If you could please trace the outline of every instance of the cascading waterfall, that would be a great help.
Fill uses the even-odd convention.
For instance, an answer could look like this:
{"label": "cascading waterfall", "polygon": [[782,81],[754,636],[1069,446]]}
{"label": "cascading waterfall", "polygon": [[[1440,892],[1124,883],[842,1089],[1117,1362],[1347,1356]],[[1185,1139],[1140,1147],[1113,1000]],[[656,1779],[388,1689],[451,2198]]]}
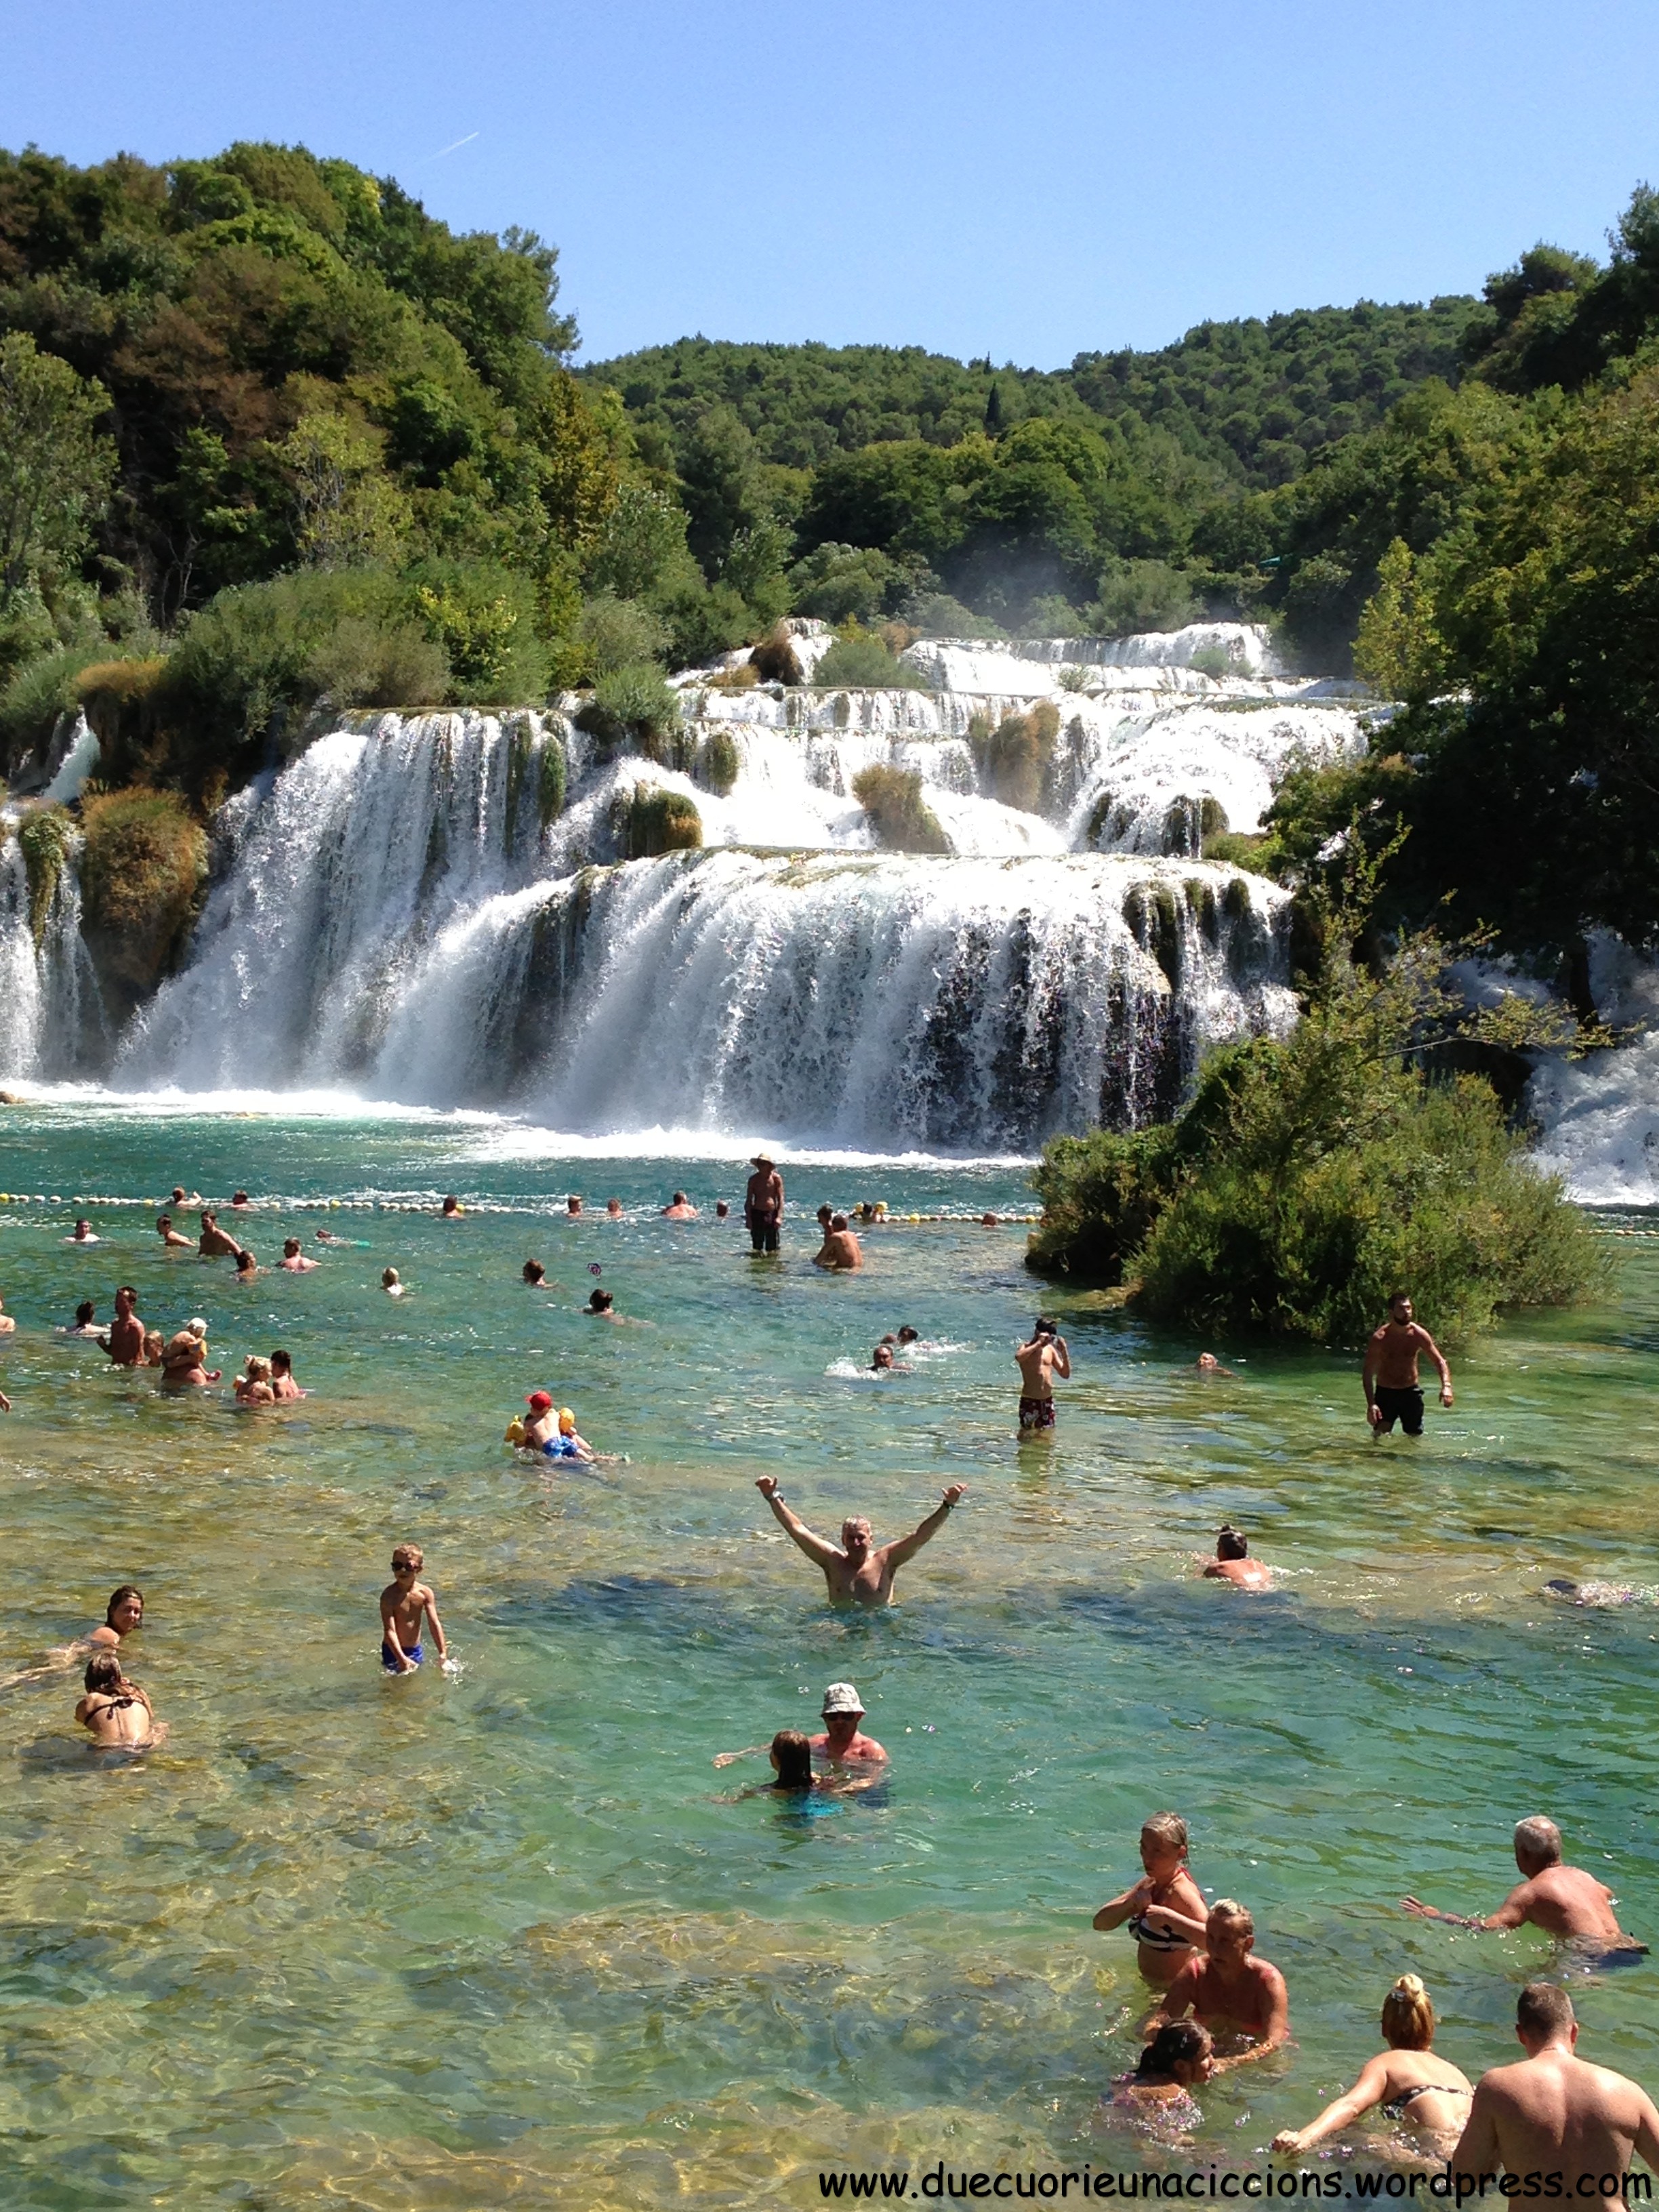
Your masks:
{"label": "cascading waterfall", "polygon": [[0,822],[0,1066],[11,1076],[52,1080],[76,1073],[91,1050],[94,1056],[107,1047],[97,987],[81,932],[81,899],[73,848],[55,875],[38,934],[27,867],[15,819]]}
{"label": "cascading waterfall", "polygon": [[[356,716],[229,801],[216,821],[215,880],[184,964],[134,1017],[109,1066],[122,1087],[344,1089],[416,1104],[503,1106],[573,1133],[664,1127],[955,1151],[1029,1150],[1056,1129],[1138,1123],[1174,1108],[1206,1042],[1290,1023],[1283,892],[1195,855],[1210,826],[1256,829],[1274,773],[1294,751],[1323,758],[1358,744],[1356,710],[1274,676],[1201,674],[1159,648],[1119,655],[1036,641],[995,651],[994,687],[973,688],[972,646],[934,645],[935,669],[962,679],[930,690],[853,690],[734,683],[716,670],[678,678],[684,723],[653,757],[607,748],[560,713]],[[986,781],[984,732],[1047,699],[1060,719],[1037,813],[1001,804]],[[880,849],[853,780],[877,763],[915,770],[952,851],[928,858]],[[643,786],[696,808],[703,848],[624,862],[630,802]],[[33,1016],[29,1036],[3,1035],[8,1067],[48,1073]],[[30,961],[40,977],[75,967],[59,935]],[[7,920],[0,956],[17,965],[16,928]],[[3,915],[27,906],[8,875]]]}

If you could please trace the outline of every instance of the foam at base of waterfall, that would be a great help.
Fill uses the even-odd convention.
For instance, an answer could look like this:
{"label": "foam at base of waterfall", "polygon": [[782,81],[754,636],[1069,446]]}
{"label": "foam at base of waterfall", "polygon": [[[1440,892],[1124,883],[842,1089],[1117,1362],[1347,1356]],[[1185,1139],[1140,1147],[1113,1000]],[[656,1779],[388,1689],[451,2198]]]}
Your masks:
{"label": "foam at base of waterfall", "polygon": [[1552,1059],[1535,1072],[1526,1095],[1528,1114],[1541,1128],[1534,1158],[1541,1171],[1560,1176],[1569,1196],[1583,1205],[1659,1206],[1659,1036],[1650,1036],[1640,1042],[1575,1063]]}
{"label": "foam at base of waterfall", "polygon": [[1232,831],[1252,835],[1261,830],[1276,781],[1298,756],[1319,766],[1362,753],[1365,741],[1352,709],[1279,705],[1232,712],[1201,706],[1181,709],[1163,708],[1141,720],[1117,721],[1106,729],[1100,716],[1085,717],[1079,793],[1068,813],[1066,842],[1075,849],[1088,844],[1091,828],[1099,822],[1101,849],[1151,852],[1165,851],[1165,824],[1176,800],[1214,799]]}

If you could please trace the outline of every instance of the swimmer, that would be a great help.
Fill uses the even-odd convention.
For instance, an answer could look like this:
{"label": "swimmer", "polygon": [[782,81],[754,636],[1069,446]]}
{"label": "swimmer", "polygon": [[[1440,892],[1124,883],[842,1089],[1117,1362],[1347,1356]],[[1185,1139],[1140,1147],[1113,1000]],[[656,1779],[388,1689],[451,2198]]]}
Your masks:
{"label": "swimmer", "polygon": [[1224,1377],[1229,1379],[1237,1379],[1235,1372],[1223,1365],[1213,1353],[1206,1352],[1199,1355],[1192,1370],[1205,1377]]}
{"label": "swimmer", "polygon": [[204,1257],[231,1256],[234,1258],[241,1249],[228,1234],[219,1228],[216,1213],[210,1210],[204,1210],[200,1215],[201,1232],[198,1245],[198,1255]]}
{"label": "swimmer", "polygon": [[544,1266],[539,1261],[528,1260],[523,1265],[521,1274],[522,1280],[526,1285],[538,1288],[545,1287],[546,1277]]}
{"label": "swimmer", "polygon": [[465,1211],[456,1194],[445,1195],[440,1211],[440,1218],[451,1220],[462,1218]]}
{"label": "swimmer", "polygon": [[1144,1980],[1164,1990],[1198,1954],[1209,1910],[1188,1864],[1188,1835],[1186,1822],[1175,1813],[1157,1813],[1143,1824],[1139,1842],[1144,1878],[1097,1911],[1091,1923],[1097,1930],[1108,1933],[1126,1923],[1137,1945],[1137,1964]]}
{"label": "swimmer", "polygon": [[175,1230],[171,1214],[164,1213],[158,1217],[155,1226],[164,1245],[167,1249],[191,1249],[191,1240]]}
{"label": "swimmer", "polygon": [[911,1325],[902,1323],[896,1334],[896,1342],[900,1347],[907,1347],[921,1341],[920,1332]]}
{"label": "swimmer", "polygon": [[620,1200],[613,1197],[607,1200],[606,1205],[607,1218],[613,1220],[621,1218],[623,1210]]}
{"label": "swimmer", "polygon": [[71,1336],[94,1339],[101,1345],[105,1342],[105,1334],[96,1324],[94,1303],[89,1300],[80,1302],[76,1310],[75,1321],[71,1325],[59,1327],[56,1332]]}
{"label": "swimmer", "polygon": [[715,1210],[715,1216],[718,1220],[724,1221],[729,1218],[731,1210],[728,1202],[722,1199],[716,1202]]}
{"label": "swimmer", "polygon": [[807,1792],[818,1786],[818,1778],[813,1772],[810,1740],[799,1730],[780,1730],[775,1734],[768,1750],[774,1773],[773,1782],[758,1785],[761,1790],[787,1793]]}
{"label": "swimmer", "polygon": [[861,1248],[844,1214],[836,1213],[832,1216],[819,1251],[813,1255],[813,1264],[827,1272],[852,1272],[861,1268],[864,1263]]}
{"label": "swimmer", "polygon": [[526,1397],[532,1418],[527,1421],[520,1419],[514,1424],[520,1431],[519,1438],[512,1439],[510,1430],[507,1441],[516,1441],[526,1449],[540,1451],[558,1434],[558,1421],[552,1396],[545,1391],[538,1390]]}
{"label": "swimmer", "polygon": [[700,1218],[698,1209],[690,1204],[684,1192],[677,1190],[673,1193],[671,1204],[661,1210],[661,1218],[676,1221],[691,1221]]}
{"label": "swimmer", "polygon": [[1071,1375],[1068,1348],[1054,1320],[1038,1316],[1030,1341],[1015,1346],[1015,1358],[1021,1374],[1022,1391],[1018,1408],[1018,1424],[1021,1434],[1034,1434],[1054,1429],[1055,1408],[1052,1383],[1054,1376],[1066,1380]]}
{"label": "swimmer", "polygon": [[248,1209],[252,1202],[246,1190],[238,1189],[234,1193],[231,1203],[233,1209]]}
{"label": "swimmer", "polygon": [[100,1651],[88,1661],[83,1678],[85,1693],[76,1706],[74,1718],[88,1729],[98,1747],[148,1748],[165,1741],[165,1730],[155,1722],[149,1699],[142,1688],[123,1674],[119,1657],[112,1651]]}
{"label": "swimmer", "polygon": [[572,1459],[592,1463],[598,1456],[577,1431],[574,1410],[566,1407],[561,1409],[556,1418],[556,1427],[540,1447],[547,1457]]}
{"label": "swimmer", "polygon": [[1644,1602],[1650,1594],[1635,1586],[1593,1580],[1582,1582],[1573,1578],[1558,1577],[1546,1582],[1541,1595],[1553,1601],[1599,1609]]}
{"label": "swimmer", "polygon": [[14,1317],[5,1313],[3,1310],[3,1298],[0,1298],[0,1334],[9,1334],[15,1332],[16,1324]]}
{"label": "swimmer", "polygon": [[82,1245],[97,1244],[102,1241],[92,1230],[88,1220],[82,1218],[76,1220],[72,1234],[63,1241]]}
{"label": "swimmer", "polygon": [[243,1373],[236,1378],[234,1386],[234,1395],[243,1405],[266,1405],[276,1402],[271,1382],[271,1370],[269,1361],[251,1353],[246,1358]]}
{"label": "swimmer", "polygon": [[617,1325],[647,1327],[650,1325],[632,1317],[623,1316],[614,1310],[613,1294],[607,1291],[596,1288],[591,1294],[587,1304],[579,1310],[584,1316],[600,1319]]}
{"label": "swimmer", "polygon": [[1146,2037],[1151,2041],[1162,2026],[1190,2014],[1214,2034],[1223,2031],[1241,2040],[1245,2047],[1215,2062],[1215,2071],[1228,2069],[1267,2056],[1290,2040],[1288,1999],[1283,1976],[1273,1965],[1253,1956],[1255,1933],[1252,1915],[1234,1899],[1222,1899],[1211,1906],[1206,1921],[1204,1950],[1182,1968],[1146,2024]]}
{"label": "swimmer", "polygon": [[299,1239],[291,1237],[284,1240],[282,1259],[278,1264],[282,1270],[295,1273],[313,1271],[320,1265],[318,1261],[304,1255]]}
{"label": "swimmer", "polygon": [[398,1273],[395,1268],[389,1267],[383,1271],[380,1286],[389,1297],[400,1297],[405,1294],[405,1286],[402,1284]]}
{"label": "swimmer", "polygon": [[567,1218],[574,1218],[581,1217],[583,1202],[580,1194],[568,1194],[567,1200]]}
{"label": "swimmer", "polygon": [[1388,1320],[1371,1334],[1362,1365],[1362,1385],[1373,1439],[1391,1432],[1397,1419],[1406,1437],[1422,1436],[1425,1405],[1419,1383],[1419,1355],[1426,1356],[1437,1369],[1441,1378],[1440,1403],[1449,1408],[1455,1402],[1449,1364],[1429,1333],[1414,1321],[1412,1297],[1398,1291],[1389,1298]]}
{"label": "swimmer", "polygon": [[1403,1909],[1419,1917],[1438,1920],[1475,1930],[1506,1930],[1528,1924],[1595,1956],[1604,1963],[1624,1963],[1646,1954],[1647,1947],[1624,1933],[1613,1910],[1613,1893],[1589,1873],[1563,1862],[1561,1832],[1554,1822],[1540,1814],[1522,1819],[1514,1828],[1514,1857],[1523,1878],[1494,1913],[1484,1917],[1452,1915],[1425,1905],[1412,1895],[1401,1899]]}
{"label": "swimmer", "polygon": [[980,1218],[980,1226],[995,1227],[1000,1225],[999,1218],[994,1212],[985,1212]]}
{"label": "swimmer", "polygon": [[888,1340],[883,1340],[873,1348],[871,1363],[871,1371],[885,1374],[893,1373],[908,1373],[913,1371],[908,1364],[896,1360],[892,1346]]}
{"label": "swimmer", "polygon": [[235,1261],[235,1279],[245,1282],[252,1280],[259,1273],[255,1255],[249,1249],[244,1248],[237,1252]]}
{"label": "swimmer", "polygon": [[137,1291],[132,1286],[123,1285],[115,1293],[115,1313],[105,1344],[112,1362],[123,1366],[135,1366],[143,1363],[145,1333],[143,1324],[136,1311]]}
{"label": "swimmer", "polygon": [[325,1228],[319,1228],[314,1233],[314,1241],[322,1244],[344,1247],[350,1242],[338,1237]]}
{"label": "swimmer", "polygon": [[1639,2086],[1609,2069],[1592,2065],[1577,2057],[1578,2027],[1570,1997],[1559,1986],[1528,1983],[1517,1998],[1515,2033],[1526,2055],[1524,2060],[1486,2071],[1475,2088],[1468,2123],[1451,2157],[1449,2176],[1462,2203],[1503,2169],[1504,2195],[1529,2194],[1540,2185],[1545,2197],[1579,2198],[1636,2194],[1629,2172],[1633,2152],[1659,2170],[1659,2112]]}
{"label": "swimmer", "polygon": [[163,1343],[162,1333],[158,1329],[146,1329],[143,1338],[143,1354],[138,1364],[147,1367],[160,1367],[162,1364]]}
{"label": "swimmer", "polygon": [[835,1210],[827,1203],[817,1208],[816,1217],[823,1237],[828,1237]]}
{"label": "swimmer", "polygon": [[862,1732],[860,1724],[866,1713],[854,1686],[847,1680],[830,1684],[824,1692],[821,1716],[825,1724],[823,1732],[810,1739],[812,1753],[834,1766],[849,1763],[868,1765],[886,1764],[889,1756],[878,1741]]}
{"label": "swimmer", "polygon": [[1175,2104],[1189,2098],[1191,2090],[1206,2083],[1215,2070],[1212,2039],[1203,2027],[1191,2020],[1165,2023],[1143,2050],[1135,2070],[1119,2080],[1117,2101],[1127,2105],[1155,2106]]}
{"label": "swimmer", "polygon": [[206,1349],[204,1338],[193,1325],[178,1333],[162,1347],[160,1389],[173,1391],[191,1388],[204,1388],[222,1379],[222,1370],[206,1370],[204,1364]]}
{"label": "swimmer", "polygon": [[134,1585],[119,1585],[111,1595],[106,1606],[105,1622],[92,1630],[85,1641],[85,1648],[113,1650],[118,1647],[125,1637],[136,1632],[143,1624],[145,1606],[143,1593]]}
{"label": "swimmer", "polygon": [[1425,2146],[1445,2158],[1454,2148],[1469,2114],[1473,2087],[1457,2066],[1430,2056],[1437,2024],[1434,2007],[1421,1979],[1410,1974],[1399,1977],[1382,2002],[1380,2027],[1389,2048],[1368,2061],[1349,2089],[1304,2128],[1283,2130],[1273,2137],[1271,2148],[1279,2154],[1304,2154],[1380,2105],[1384,2118],[1426,2139]]}
{"label": "swimmer", "polygon": [[842,1524],[841,1547],[831,1544],[808,1528],[785,1503],[775,1477],[762,1476],[756,1483],[777,1521],[800,1550],[823,1570],[831,1603],[877,1608],[892,1603],[896,1572],[938,1533],[966,1490],[963,1484],[952,1484],[942,1492],[942,1502],[908,1536],[875,1547],[870,1522],[863,1516],[848,1517]]}
{"label": "swimmer", "polygon": [[177,1209],[190,1205],[198,1206],[202,1203],[199,1193],[187,1193],[183,1186],[175,1186],[171,1193],[169,1203],[173,1208]]}
{"label": "swimmer", "polygon": [[1272,1588],[1272,1571],[1265,1563],[1249,1558],[1248,1540],[1243,1533],[1226,1524],[1218,1533],[1215,1558],[1206,1560],[1201,1568],[1202,1577],[1224,1580],[1237,1587],[1255,1591]]}
{"label": "swimmer", "polygon": [[285,1350],[278,1348],[270,1355],[270,1384],[276,1402],[289,1402],[301,1399],[308,1394],[298,1385],[293,1373],[291,1355]]}
{"label": "swimmer", "polygon": [[440,1662],[447,1658],[447,1647],[433,1590],[418,1579],[424,1556],[420,1547],[404,1543],[395,1547],[391,1559],[394,1581],[382,1591],[379,1603],[383,1635],[381,1655],[383,1668],[392,1674],[410,1674],[422,1664],[424,1654],[421,1638],[423,1620],[428,1625]]}

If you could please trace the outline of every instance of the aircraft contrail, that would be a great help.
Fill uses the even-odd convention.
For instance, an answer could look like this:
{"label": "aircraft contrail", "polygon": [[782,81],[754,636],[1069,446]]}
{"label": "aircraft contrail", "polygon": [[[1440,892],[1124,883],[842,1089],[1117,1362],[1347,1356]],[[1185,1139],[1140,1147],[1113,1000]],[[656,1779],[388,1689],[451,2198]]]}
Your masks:
{"label": "aircraft contrail", "polygon": [[439,151],[428,160],[432,161],[441,159],[478,137],[482,134],[477,131],[474,131]]}

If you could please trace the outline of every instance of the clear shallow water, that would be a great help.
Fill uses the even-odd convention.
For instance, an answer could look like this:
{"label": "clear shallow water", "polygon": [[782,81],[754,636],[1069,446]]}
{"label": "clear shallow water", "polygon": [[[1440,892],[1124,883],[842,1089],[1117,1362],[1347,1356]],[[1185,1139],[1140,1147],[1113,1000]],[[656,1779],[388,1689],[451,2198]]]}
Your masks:
{"label": "clear shallow water", "polygon": [[[172,1117],[62,1107],[6,1111],[0,1177],[63,1203],[0,1206],[0,1291],[20,1322],[0,1361],[16,1410],[0,1428],[0,1672],[34,1662],[95,1620],[116,1582],[139,1582],[150,1611],[127,1661],[173,1729],[165,1751],[110,1771],[76,1741],[69,1674],[0,1694],[1,2202],[20,2207],[790,2204],[816,2202],[820,2164],[1135,2162],[1097,2101],[1133,2056],[1142,1996],[1127,1939],[1092,1934],[1092,1908],[1132,1878],[1139,1820],[1169,1804],[1192,1821],[1200,1881],[1246,1899],[1291,1986],[1297,2049],[1205,2094],[1204,2156],[1251,2158],[1374,2050],[1376,2008],[1397,1972],[1421,1971],[1443,2009],[1442,2048],[1473,2071],[1506,2055],[1514,1991],[1550,1948],[1411,1923],[1395,1906],[1407,1889],[1457,1910],[1491,1906],[1510,1884],[1509,1825],[1548,1809],[1583,1863],[1607,1869],[1636,1934],[1659,1928],[1650,1736],[1657,1611],[1562,1608],[1540,1595],[1553,1574],[1650,1585],[1659,1273],[1647,1240],[1626,1238],[1619,1306],[1521,1322],[1456,1363],[1459,1401],[1419,1446],[1368,1443],[1352,1358],[1218,1345],[1241,1379],[1214,1384],[1179,1370],[1200,1349],[1060,1294],[1077,1370],[1053,1444],[1015,1441],[1011,1342],[1037,1303],[1017,1228],[898,1224],[871,1235],[864,1277],[825,1282],[806,1265],[811,1208],[869,1196],[914,1212],[1024,1208],[1018,1169],[796,1169],[785,1262],[752,1262],[739,1230],[653,1218],[677,1181],[701,1204],[741,1195],[735,1167],[520,1157],[489,1124]],[[351,1194],[473,1201],[465,1221],[343,1209],[328,1225],[363,1242],[309,1276],[234,1286],[228,1266],[161,1252],[149,1210],[94,1207],[104,1246],[65,1248],[77,1197],[155,1194],[173,1184],[285,1194],[240,1232],[264,1260],[322,1218],[298,1201]],[[283,1342],[313,1397],[281,1413],[163,1400],[50,1327],[127,1279],[157,1326],[206,1313],[218,1364]],[[895,1759],[885,1790],[807,1822],[736,1792],[760,1763],[714,1773],[711,1756],[808,1719],[827,1680],[848,1674]],[[882,1619],[840,1619],[751,1487],[768,1471],[821,1529],[863,1508],[887,1534],[912,1525],[951,1479],[970,1492]],[[374,1605],[393,1541],[420,1540],[463,1673],[382,1680]],[[623,1466],[543,1477],[497,1441],[525,1391],[545,1382]],[[1655,2081],[1654,1968],[1581,1988],[1588,2051]],[[1194,1578],[1224,1516],[1285,1571],[1279,1593],[1252,1601]],[[945,1348],[886,1382],[836,1373],[907,1318]],[[593,1264],[637,1329],[581,1319]],[[630,1218],[562,1219],[570,1187]],[[560,1286],[539,1297],[517,1280],[532,1255]],[[374,1287],[388,1263],[411,1285],[396,1304]]]}

